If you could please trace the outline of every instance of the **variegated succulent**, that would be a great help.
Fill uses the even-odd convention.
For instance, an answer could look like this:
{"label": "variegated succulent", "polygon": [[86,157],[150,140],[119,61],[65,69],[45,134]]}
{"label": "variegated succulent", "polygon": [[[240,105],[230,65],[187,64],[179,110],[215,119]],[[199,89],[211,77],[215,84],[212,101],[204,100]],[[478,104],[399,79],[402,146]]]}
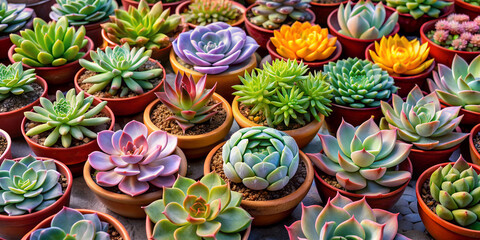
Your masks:
{"label": "variegated succulent", "polygon": [[223,22],[231,24],[236,22],[242,13],[232,2],[231,0],[193,0],[188,6],[188,10],[182,15],[185,16],[185,21],[197,25],[204,26],[210,23],[219,22]]}
{"label": "variegated succulent", "polygon": [[443,9],[453,4],[453,1],[431,0],[427,1],[423,0],[386,0],[387,6],[395,8],[399,13],[405,13],[411,15],[415,20],[425,15],[434,18],[438,18],[441,14]]}
{"label": "variegated succulent", "polygon": [[286,23],[290,20],[303,22],[312,20],[312,16],[307,10],[310,6],[310,0],[256,0],[256,3],[259,5],[252,8],[253,17],[248,20],[254,24],[271,30],[280,28],[282,24]]}
{"label": "variegated succulent", "polygon": [[68,18],[70,25],[75,26],[85,25],[98,22],[102,22],[108,20],[110,16],[114,14],[114,10],[118,7],[116,0],[56,0],[56,4],[51,7],[50,18],[54,20],[58,20],[61,16],[65,16]]}
{"label": "variegated succulent", "polygon": [[0,35],[3,35],[16,32],[22,29],[27,23],[31,18],[33,14],[33,9],[27,9],[25,4],[10,4],[5,0],[0,0]]}
{"label": "variegated succulent", "polygon": [[0,64],[0,101],[5,99],[12,95],[19,95],[24,93],[33,91],[33,88],[29,85],[36,80],[35,69],[29,69],[23,72],[23,68],[22,64],[17,62],[7,66]]}

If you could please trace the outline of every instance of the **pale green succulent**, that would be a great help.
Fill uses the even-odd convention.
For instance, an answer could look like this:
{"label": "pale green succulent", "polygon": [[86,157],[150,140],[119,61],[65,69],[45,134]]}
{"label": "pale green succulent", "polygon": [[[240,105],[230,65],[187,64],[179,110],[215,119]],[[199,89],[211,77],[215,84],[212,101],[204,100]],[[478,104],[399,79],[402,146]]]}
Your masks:
{"label": "pale green succulent", "polygon": [[304,22],[305,21],[309,21],[313,18],[310,13],[306,11],[310,6],[310,0],[258,0],[255,2],[259,5],[252,8],[253,17],[249,19],[254,25],[262,26],[267,29],[278,29],[283,24],[289,20]]}
{"label": "pale green succulent", "polygon": [[204,26],[210,23],[217,22],[235,23],[235,22],[242,13],[230,0],[193,0],[188,6],[188,10],[186,13],[182,14],[185,18],[186,22],[192,23],[197,25]]}
{"label": "pale green succulent", "polygon": [[431,0],[386,0],[387,6],[395,8],[399,13],[403,13],[410,14],[415,20],[425,15],[430,17],[437,18],[441,15],[442,11],[444,8],[453,4],[453,1]]}
{"label": "pale green succulent", "polygon": [[51,7],[50,18],[56,20],[62,16],[66,16],[68,18],[70,25],[75,26],[86,25],[92,23],[100,22],[108,20],[110,16],[114,14],[114,10],[118,7],[116,0],[56,0],[56,4]]}
{"label": "pale green succulent", "polygon": [[12,95],[19,95],[24,93],[33,91],[33,87],[29,85],[36,80],[36,76],[33,69],[29,69],[23,72],[23,67],[21,63],[14,63],[7,66],[0,64],[0,101],[5,99]]}
{"label": "pale green succulent", "polygon": [[8,4],[7,0],[0,0],[0,35],[12,33],[16,32],[22,29],[32,17],[34,11],[31,9],[26,9],[26,4]]}

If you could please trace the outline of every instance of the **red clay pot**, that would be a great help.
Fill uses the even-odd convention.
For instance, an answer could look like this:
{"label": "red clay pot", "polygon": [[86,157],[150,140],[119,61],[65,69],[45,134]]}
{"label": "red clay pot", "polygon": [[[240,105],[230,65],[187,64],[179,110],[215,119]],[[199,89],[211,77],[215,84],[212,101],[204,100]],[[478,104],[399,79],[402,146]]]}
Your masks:
{"label": "red clay pot", "polygon": [[345,4],[344,5],[348,3],[348,1],[349,0],[337,3],[317,3],[313,1],[310,2],[311,7],[309,8],[315,13],[316,19],[316,23],[322,26],[323,27],[328,27],[327,22],[329,14],[335,10],[338,9],[341,4]]}
{"label": "red clay pot", "polygon": [[[329,116],[325,118],[329,132],[332,134],[335,134],[337,130],[343,119],[354,126],[357,126],[361,124],[372,117],[373,117],[376,123],[378,124],[383,114],[380,106],[376,107],[368,108],[354,108],[348,107],[333,103],[331,103],[331,107],[332,111]],[[389,102],[391,101],[391,97],[388,101]]]}
{"label": "red clay pot", "polygon": [[[8,53],[9,49],[13,44],[10,39],[10,34],[3,36],[0,37],[0,60],[8,59]],[[37,16],[34,10],[30,8],[25,8],[34,11],[28,23],[26,24],[24,29],[31,29],[33,26],[33,19]],[[14,34],[21,34],[18,32]],[[49,1],[51,0],[46,0]]]}
{"label": "red clay pot", "polygon": [[[20,123],[24,117],[24,112],[29,111],[33,108],[33,106],[39,105],[40,99],[39,97],[38,99],[28,105],[13,111],[6,112],[0,113],[0,118],[2,122],[1,127],[4,130],[13,138],[22,136],[21,132]],[[40,97],[47,97],[48,90],[48,86],[46,81],[42,77],[37,76],[36,83],[40,85],[43,89],[43,92]]]}
{"label": "red clay pot", "polygon": [[480,15],[480,7],[468,3],[462,0],[454,0],[455,4],[454,2],[455,11],[456,13],[467,14],[470,18],[472,20],[478,16]]}
{"label": "red clay pot", "polygon": [[[411,76],[407,75],[397,76],[392,76],[395,82],[395,86],[399,87],[397,94],[402,98],[407,97],[408,93],[417,85],[423,89],[425,89],[426,79],[431,77],[431,74],[435,66],[435,61],[433,61],[430,67],[420,74]],[[370,55],[369,50],[375,51],[375,43],[372,43],[366,48],[365,53],[365,58],[370,61],[374,62]]]}
{"label": "red clay pot", "polygon": [[474,143],[473,140],[475,136],[477,136],[480,131],[480,124],[478,124],[471,130],[469,138],[468,137],[470,154],[473,163],[480,166],[480,154],[476,148]]}
{"label": "red clay pot", "polygon": [[[433,238],[437,240],[469,240],[480,239],[480,231],[471,230],[454,224],[447,221],[441,218],[428,207],[422,199],[421,193],[424,183],[429,179],[432,174],[438,167],[447,165],[449,163],[443,163],[431,167],[426,170],[419,178],[416,184],[416,196],[418,200],[417,207],[418,205],[418,212],[424,225],[426,229]],[[480,173],[480,167],[469,163],[469,165],[473,167],[477,173]]]}
{"label": "red clay pot", "polygon": [[[323,65],[328,64],[328,62],[334,62],[338,60],[342,52],[342,46],[339,41],[336,41],[336,45],[335,43],[336,48],[332,55],[326,59],[318,61],[312,62],[303,61],[304,64],[308,66],[310,72],[319,71],[323,70]],[[278,59],[282,59],[287,62],[287,58],[285,58],[279,54],[277,53],[276,48],[273,43],[269,40],[268,39],[267,45],[267,49],[272,59],[272,61]],[[302,61],[297,59],[296,61],[299,63]]]}
{"label": "red clay pot", "polygon": [[[447,16],[454,12],[454,8],[453,4],[450,6],[445,7],[442,11],[442,13],[438,18],[434,18],[427,15],[424,15],[417,19],[414,19],[410,14],[406,13],[402,13],[398,12],[399,17],[398,19],[398,23],[400,26],[400,32],[401,32],[406,35],[419,35],[419,31],[422,25],[427,22],[431,20],[448,17]],[[388,8],[393,11],[396,11],[395,8],[385,6],[385,8]]]}
{"label": "red clay pot", "polygon": [[[168,3],[163,3],[163,0],[162,2],[163,10],[170,9],[170,13],[173,14],[176,10],[177,7],[182,3],[186,1],[187,0],[179,0],[179,1]],[[128,8],[131,6],[138,9],[139,1],[131,0],[121,0],[121,2],[123,6],[124,9],[128,11]],[[154,3],[149,3],[148,5],[150,8],[153,7]]]}
{"label": "red clay pot", "polygon": [[[73,177],[68,167],[61,162],[54,159],[57,169],[57,171],[67,178],[67,186],[63,195],[54,203],[48,207],[40,211],[24,215],[16,216],[9,216],[0,214],[0,239],[19,239],[37,225],[38,223],[61,210],[65,206],[69,206],[70,202],[70,198],[73,181]],[[36,157],[36,159],[41,160],[47,160],[50,158],[40,157]],[[17,158],[13,161],[18,161],[23,158]]]}
{"label": "red clay pot", "polygon": [[1,129],[0,130],[0,137],[2,137],[6,139],[7,143],[6,149],[4,151],[0,156],[0,164],[2,163],[4,159],[9,159],[12,157],[11,150],[12,141],[8,133],[5,131]]}
{"label": "red clay pot", "polygon": [[[241,13],[240,14],[239,18],[235,23],[231,24],[231,26],[236,27],[242,27],[243,24],[245,20],[245,16],[244,11],[245,13],[246,9],[243,5],[239,3],[234,1],[230,1],[235,8],[239,9]],[[191,3],[193,1],[185,1],[179,4],[175,11],[176,14],[180,15],[187,12],[188,11],[188,7]],[[188,25],[190,29],[194,29],[197,25],[190,23],[187,22],[186,24]]]}
{"label": "red clay pot", "polygon": [[461,144],[448,149],[442,150],[429,150],[429,151],[417,149],[418,148],[412,148],[410,152],[409,157],[411,159],[414,171],[413,172],[413,177],[416,178],[422,174],[426,170],[430,167],[434,165],[442,163],[449,162],[449,159],[453,152],[459,148]]}

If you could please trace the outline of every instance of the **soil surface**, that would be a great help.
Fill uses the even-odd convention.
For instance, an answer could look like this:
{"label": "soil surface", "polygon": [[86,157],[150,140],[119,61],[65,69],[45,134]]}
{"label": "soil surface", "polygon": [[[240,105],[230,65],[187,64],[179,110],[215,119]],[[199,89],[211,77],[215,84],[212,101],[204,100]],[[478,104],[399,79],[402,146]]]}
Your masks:
{"label": "soil surface", "polygon": [[430,208],[432,212],[436,214],[436,207],[438,204],[431,194],[430,193],[429,184],[430,178],[428,178],[424,183],[421,190],[421,196],[424,203]]}
{"label": "soil surface", "polygon": [[[269,126],[267,121],[262,111],[260,111],[253,115],[249,115],[252,108],[252,106],[248,106],[243,104],[244,103],[239,102],[239,107],[240,113],[251,121],[257,124],[265,126]],[[282,131],[288,130],[292,130],[300,128],[304,126],[306,126],[295,122],[291,120],[289,126],[285,126],[283,122],[275,127],[275,129]],[[314,119],[313,116],[312,119]]]}
{"label": "soil surface", "polygon": [[0,136],[0,156],[4,153],[7,147],[8,143],[6,139],[2,136]]}
{"label": "soil surface", "polygon": [[475,147],[478,153],[479,151],[480,153],[480,134],[476,134],[478,135],[474,136],[473,141]]}
{"label": "soil surface", "polygon": [[114,228],[112,224],[109,224],[109,228],[107,232],[110,236],[110,239],[113,240],[123,240],[123,239],[118,231]]}
{"label": "soil surface", "polygon": [[40,97],[44,91],[44,90],[40,85],[35,82],[29,85],[33,87],[33,91],[32,91],[18,95],[12,95],[6,99],[0,101],[0,113],[13,111],[17,109],[19,109],[28,105],[32,103],[36,100],[40,98]]}

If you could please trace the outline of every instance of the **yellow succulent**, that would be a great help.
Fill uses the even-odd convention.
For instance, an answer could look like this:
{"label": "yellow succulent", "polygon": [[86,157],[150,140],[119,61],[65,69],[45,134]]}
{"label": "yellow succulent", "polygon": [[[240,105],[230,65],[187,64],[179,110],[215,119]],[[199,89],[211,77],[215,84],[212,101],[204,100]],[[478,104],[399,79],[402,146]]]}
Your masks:
{"label": "yellow succulent", "polygon": [[379,42],[381,43],[375,42],[375,51],[369,49],[369,53],[373,61],[392,76],[409,75],[416,75],[421,73],[426,69],[430,67],[434,60],[433,59],[427,60],[429,52],[428,42],[421,45],[417,38],[410,41],[403,36],[401,38],[397,33],[395,36],[391,36],[387,38],[383,37]]}
{"label": "yellow succulent", "polygon": [[337,37],[328,37],[328,28],[322,28],[318,25],[311,25],[308,21],[303,23],[295,22],[292,26],[284,25],[278,30],[274,30],[274,37],[271,38],[272,43],[276,46],[277,53],[286,58],[291,59],[302,59],[308,62],[326,59],[334,52],[336,48],[335,44],[336,44]]}

